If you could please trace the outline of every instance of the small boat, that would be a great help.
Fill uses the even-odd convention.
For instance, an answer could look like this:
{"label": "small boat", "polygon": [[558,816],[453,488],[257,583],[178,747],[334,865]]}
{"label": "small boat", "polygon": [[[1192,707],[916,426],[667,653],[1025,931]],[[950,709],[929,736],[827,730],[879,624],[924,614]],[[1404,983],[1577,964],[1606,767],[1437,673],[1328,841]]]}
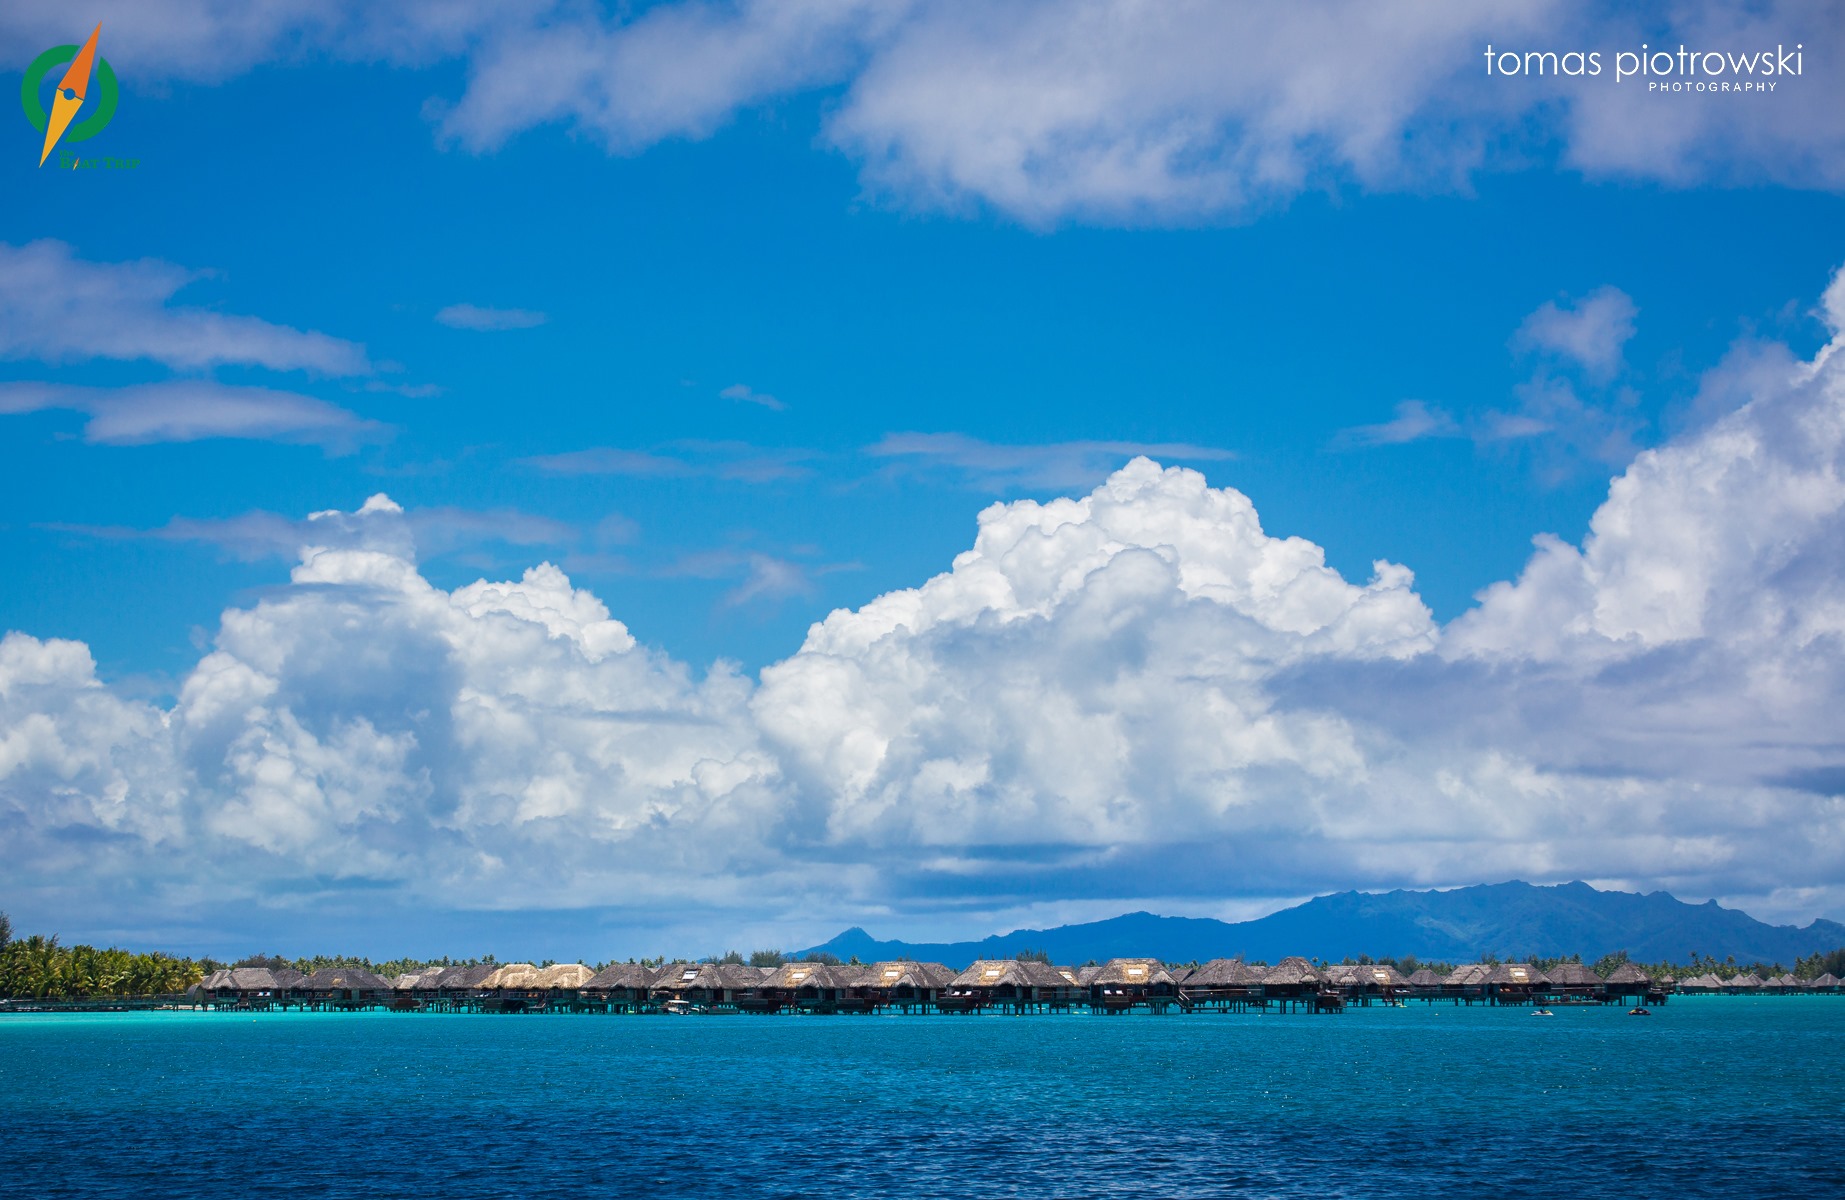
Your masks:
{"label": "small boat", "polygon": [[1636,1007],[1629,1010],[1627,1014],[1631,1016],[1648,1016],[1652,1015],[1650,1009],[1643,1007]]}
{"label": "small boat", "polygon": [[1555,1014],[1547,1008],[1539,1008],[1533,1010],[1532,1015],[1542,1017],[1550,1017]]}

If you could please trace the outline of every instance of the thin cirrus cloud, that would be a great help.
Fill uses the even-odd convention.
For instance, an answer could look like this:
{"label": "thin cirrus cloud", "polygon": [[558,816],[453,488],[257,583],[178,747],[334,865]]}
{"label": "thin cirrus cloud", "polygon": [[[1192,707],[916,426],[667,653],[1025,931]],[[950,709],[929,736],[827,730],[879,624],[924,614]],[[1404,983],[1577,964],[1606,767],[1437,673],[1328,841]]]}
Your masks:
{"label": "thin cirrus cloud", "polygon": [[772,394],[759,392],[744,384],[739,383],[725,387],[718,393],[721,398],[752,404],[777,412],[786,411],[787,405]]}
{"label": "thin cirrus cloud", "polygon": [[[60,523],[43,526],[53,531],[106,540],[194,543],[212,546],[227,556],[243,561],[299,558],[308,547],[389,543],[396,552],[428,559],[494,542],[520,547],[569,546],[581,540],[577,527],[556,519],[511,508],[476,510],[442,505],[405,510],[383,496],[370,498],[363,540],[356,531],[358,525],[342,512],[326,512],[302,519],[260,509],[224,518],[176,517],[157,527],[100,526]],[[632,524],[613,514],[598,527],[598,537],[619,527],[627,537]],[[400,527],[387,535],[389,525]]]}
{"label": "thin cirrus cloud", "polygon": [[68,410],[87,414],[83,438],[93,444],[140,445],[224,438],[311,444],[335,454],[349,453],[361,445],[388,440],[390,427],[314,397],[264,387],[232,386],[202,379],[183,379],[117,388],[96,388],[37,382],[0,383],[0,414],[21,414],[45,410]]}
{"label": "thin cirrus cloud", "polygon": [[962,433],[891,433],[863,450],[866,455],[911,469],[945,472],[981,488],[1086,486],[1093,483],[1132,457],[1144,456],[1184,461],[1223,461],[1236,457],[1233,451],[1184,443],[1149,443],[1100,440],[1034,444],[994,444]]}
{"label": "thin cirrus cloud", "polygon": [[99,359],[154,361],[179,371],[198,371],[224,365],[248,365],[276,371],[300,370],[328,376],[365,375],[373,370],[362,345],[320,333],[173,303],[175,295],[205,274],[156,260],[104,263],[81,260],[67,243],[42,239],[18,247],[0,242],[0,357],[59,363]]}
{"label": "thin cirrus cloud", "polygon": [[[788,923],[800,937],[901,908],[916,920],[981,920],[1051,892],[1074,902],[1296,896],[1324,890],[1586,877],[1728,901],[1800,921],[1845,906],[1838,710],[1845,705],[1845,487],[1845,276],[1824,302],[1834,340],[1810,361],[1753,347],[1712,386],[1750,390],[1741,406],[1634,459],[1612,483],[1580,544],[1540,534],[1523,569],[1446,626],[1434,621],[1407,566],[1379,560],[1365,580],[1345,579],[1310,540],[1266,533],[1250,497],[1139,457],[1087,492],[988,505],[971,544],[927,580],[830,613],[755,680],[721,663],[704,672],[640,644],[600,600],[550,564],[445,591],[418,569],[399,506],[377,496],[356,511],[313,514],[288,583],[224,613],[211,646],[162,705],[108,685],[83,644],[13,632],[0,641],[0,799],[9,817],[0,860],[18,907],[58,903],[67,928],[89,928],[130,911],[205,924],[320,899],[374,922],[378,913],[595,907],[638,953],[667,909],[706,946],[749,919]],[[742,553],[682,568],[786,593],[800,577]],[[216,909],[200,910],[201,877],[212,878]]]}
{"label": "thin cirrus cloud", "polygon": [[[465,62],[463,90],[429,109],[440,139],[487,152],[534,127],[563,126],[617,154],[635,154],[665,140],[708,137],[748,110],[808,92],[831,94],[819,141],[857,160],[867,191],[902,206],[955,210],[995,209],[1030,225],[1212,221],[1256,216],[1304,192],[1334,188],[1464,192],[1477,174],[1544,163],[1596,177],[1678,185],[1770,182],[1835,190],[1845,186],[1845,74],[1812,67],[1839,59],[1839,24],[1833,0],[1483,5],[1467,0],[1337,0],[1281,6],[1088,0],[977,4],[967,0],[847,0],[834,4],[686,0],[611,10],[550,0],[524,5],[271,4],[248,12],[195,0],[97,0],[116,55],[143,76],[216,80],[312,49],[349,61],[425,67],[446,59]],[[1739,49],[1803,42],[1808,70],[1748,104],[1665,100],[1609,78],[1487,77],[1480,58],[1484,46],[1613,48],[1645,43]],[[21,0],[0,10],[0,44],[17,62],[69,33],[65,6],[52,0]]]}
{"label": "thin cirrus cloud", "polygon": [[1443,409],[1413,399],[1399,402],[1390,421],[1377,424],[1357,426],[1341,431],[1336,440],[1336,444],[1371,446],[1403,444],[1428,438],[1465,436],[1459,424]]}
{"label": "thin cirrus cloud", "polygon": [[673,443],[659,451],[598,447],[524,458],[521,464],[552,475],[604,475],[643,478],[706,478],[745,483],[773,483],[810,477],[813,473],[812,461],[820,457],[813,451],[796,448],[765,448],[732,441],[687,440]]}
{"label": "thin cirrus cloud", "polygon": [[460,303],[447,306],[438,311],[435,318],[438,323],[454,328],[483,332],[495,332],[535,328],[548,322],[547,314],[538,311],[515,308],[490,308],[467,303]]}

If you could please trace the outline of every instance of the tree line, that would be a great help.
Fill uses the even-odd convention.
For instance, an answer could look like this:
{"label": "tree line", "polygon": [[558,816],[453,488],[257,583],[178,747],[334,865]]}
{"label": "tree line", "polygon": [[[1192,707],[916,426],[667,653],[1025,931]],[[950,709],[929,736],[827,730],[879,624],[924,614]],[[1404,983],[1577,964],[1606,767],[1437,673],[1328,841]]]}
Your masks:
{"label": "tree line", "polygon": [[0,998],[29,998],[41,1000],[81,1000],[112,997],[147,996],[181,993],[219,965],[209,960],[182,958],[157,952],[137,953],[113,947],[99,948],[82,944],[64,946],[56,936],[13,937],[10,918],[0,912]]}

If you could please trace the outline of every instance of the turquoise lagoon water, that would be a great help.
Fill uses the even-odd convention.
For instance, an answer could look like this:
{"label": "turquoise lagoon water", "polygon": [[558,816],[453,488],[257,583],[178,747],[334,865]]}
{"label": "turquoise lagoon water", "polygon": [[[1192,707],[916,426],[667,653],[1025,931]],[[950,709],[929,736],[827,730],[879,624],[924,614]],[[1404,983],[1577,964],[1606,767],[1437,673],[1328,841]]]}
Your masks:
{"label": "turquoise lagoon water", "polygon": [[1845,998],[1679,998],[1644,1020],[1615,1009],[1562,1009],[1548,1020],[1521,1010],[1441,1006],[1357,1009],[1340,1016],[752,1017],[149,1014],[0,1017],[0,1196],[187,1197],[222,1191],[447,1198],[634,1194],[749,1197],[1417,1196],[1487,1194],[1845,1195]]}

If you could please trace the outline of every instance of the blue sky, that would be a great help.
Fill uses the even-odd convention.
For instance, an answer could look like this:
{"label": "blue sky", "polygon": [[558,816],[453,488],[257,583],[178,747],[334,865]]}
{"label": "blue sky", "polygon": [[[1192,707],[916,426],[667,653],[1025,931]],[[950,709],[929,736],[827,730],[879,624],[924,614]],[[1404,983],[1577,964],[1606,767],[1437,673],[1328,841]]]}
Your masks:
{"label": "blue sky", "polygon": [[[1750,355],[1811,362],[1834,335],[1821,298],[1845,256],[1845,146],[1826,4],[1770,6],[1743,22],[1695,9],[1676,28],[1717,46],[1775,35],[1810,43],[1807,72],[1735,116],[1712,100],[1632,97],[1575,80],[1492,94],[1470,76],[1479,41],[1622,46],[1635,18],[1548,9],[1412,23],[1391,78],[1369,77],[1331,7],[1300,19],[1349,78],[1308,105],[1275,101],[1313,72],[1275,64],[1248,94],[1218,86],[1226,67],[1160,58],[1161,38],[1206,45],[1289,35],[1189,9],[1125,39],[1100,77],[1125,103],[1026,120],[1094,68],[1086,23],[1108,5],[983,17],[956,5],[852,5],[812,24],[756,6],[535,7],[523,16],[281,7],[244,27],[219,27],[207,7],[162,0],[163,23],[106,4],[93,16],[30,3],[0,21],[12,71],[96,19],[123,86],[118,117],[78,153],[136,157],[134,170],[40,170],[23,119],[1,166],[4,309],[0,628],[86,645],[100,686],[131,715],[181,724],[213,653],[258,661],[220,619],[356,585],[349,573],[290,583],[309,512],[356,510],[378,492],[402,508],[420,578],[445,592],[555,563],[689,690],[743,680],[744,741],[686,763],[760,761],[761,812],[655,846],[621,833],[613,858],[690,854],[775,896],[769,917],[735,897],[688,918],[684,936],[799,940],[847,918],[947,936],[1027,918],[1101,915],[1129,902],[1236,916],[1329,886],[1469,883],[1464,854],[1378,868],[1378,834],[1177,822],[1202,865],[1170,893],[1105,883],[1081,863],[1157,853],[1162,820],[1267,787],[1263,755],[1184,786],[1124,766],[1111,803],[1147,806],[1143,822],[1047,817],[1042,845],[995,817],[1017,797],[1080,793],[1030,770],[1001,779],[1022,743],[978,749],[909,719],[862,736],[934,747],[877,767],[876,806],[930,809],[919,784],[959,762],[972,808],[875,832],[840,804],[860,785],[838,751],[800,741],[828,724],[806,692],[793,730],[772,678],[821,618],[921,586],[974,545],[976,515],[992,503],[1082,497],[1140,453],[1249,498],[1267,535],[1313,542],[1337,577],[1363,588],[1379,559],[1409,567],[1434,647],[1487,587],[1519,578],[1541,533],[1577,546],[1638,452],[1688,445],[1761,390]],[[660,950],[633,931],[673,889],[550,891],[554,850],[495,852],[533,817],[367,823],[409,790],[448,814],[508,782],[448,785],[424,762],[350,813],[295,827],[314,849],[196,812],[152,839],[275,908],[266,926],[336,937],[263,889],[279,868],[333,894],[382,890],[411,912],[486,903],[455,890],[467,853],[502,858],[492,906],[588,912],[625,951]],[[1573,877],[1744,900],[1773,915],[1839,915],[1836,848],[1780,887],[1744,864],[1786,835],[1649,812],[1635,838],[1681,834],[1698,852],[1605,862],[1540,829],[1486,874]],[[254,934],[110,840],[122,889],[159,916],[138,927],[28,881],[2,903],[33,923],[205,945]],[[1669,779],[1635,746],[1532,767],[1703,796],[1834,770],[1821,737],[1784,762]],[[144,778],[107,737],[95,788],[165,788],[226,812],[261,808],[224,759],[177,734]],[[356,727],[376,733],[479,690],[470,682],[429,695],[300,691],[292,713],[322,755]],[[18,846],[85,844],[59,800],[83,771],[19,768],[3,785]],[[1034,884],[970,890],[953,864],[880,886],[878,863],[922,855],[946,864],[990,855],[1031,861]],[[1362,846],[1321,872],[1277,868],[1213,886],[1208,863],[1261,846],[1274,863],[1311,858],[1326,841]],[[1432,788],[1458,742],[1397,731],[1388,758]],[[595,750],[566,772],[592,825],[598,772],[647,777]],[[248,729],[281,719],[292,659],[280,650]],[[1277,713],[1325,682],[1290,673],[1240,710]],[[938,646],[891,678],[941,680],[971,668]],[[765,849],[747,869],[695,847],[739,835]],[[815,862],[866,874],[816,892],[795,882]],[[971,617],[953,654],[1000,662],[1012,650],[963,646],[992,632]],[[366,643],[410,676],[436,650]],[[339,770],[322,764],[303,784],[335,812]],[[1192,141],[1150,166],[1133,158],[1177,131]],[[1356,747],[1390,722],[1344,713]],[[1463,709],[1474,681],[1426,683]],[[1487,757],[1549,738],[1529,725]],[[409,758],[432,753],[428,733],[402,732]],[[355,844],[390,860],[348,870]],[[1664,718],[1690,737],[1704,713]],[[241,397],[235,429],[213,405]],[[1037,52],[1015,80],[1006,56]]]}

